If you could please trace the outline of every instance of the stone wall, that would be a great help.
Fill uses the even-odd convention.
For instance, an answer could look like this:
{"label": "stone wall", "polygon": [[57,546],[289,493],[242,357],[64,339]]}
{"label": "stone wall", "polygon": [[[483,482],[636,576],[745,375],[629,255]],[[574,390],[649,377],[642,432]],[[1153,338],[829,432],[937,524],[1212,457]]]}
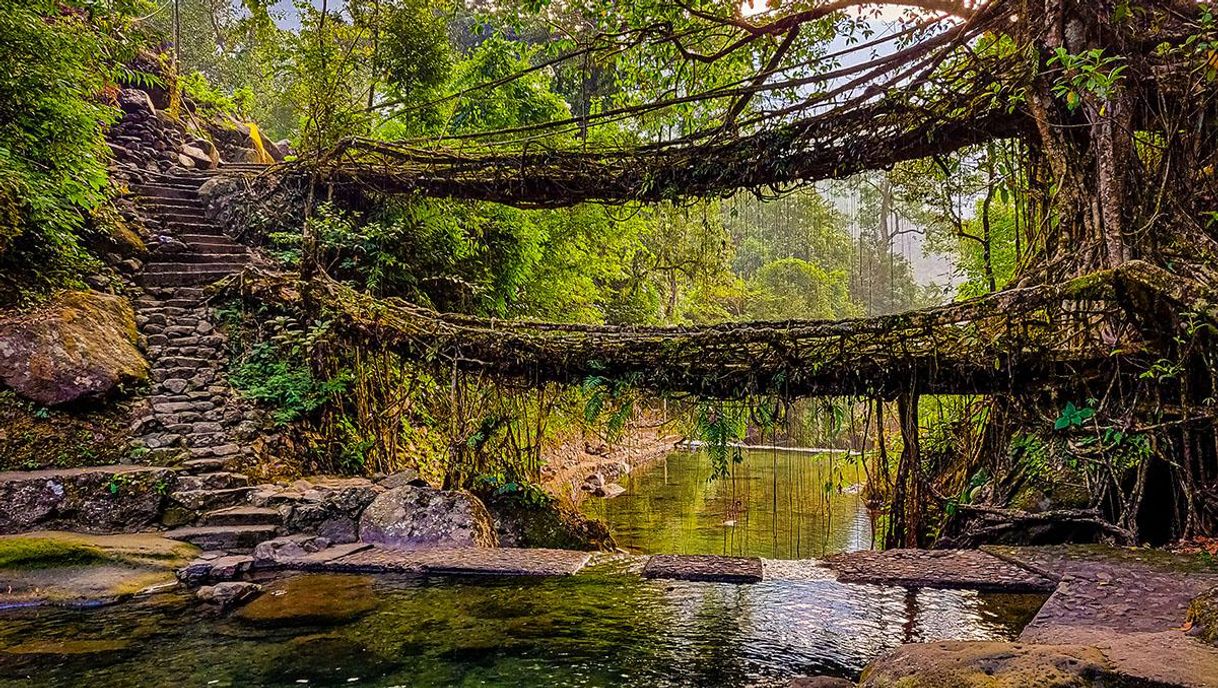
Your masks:
{"label": "stone wall", "polygon": [[176,476],[172,470],[162,468],[110,466],[72,469],[58,469],[0,474],[0,533],[7,534],[40,530],[66,530],[95,533],[134,532],[158,525],[169,493],[174,487]]}

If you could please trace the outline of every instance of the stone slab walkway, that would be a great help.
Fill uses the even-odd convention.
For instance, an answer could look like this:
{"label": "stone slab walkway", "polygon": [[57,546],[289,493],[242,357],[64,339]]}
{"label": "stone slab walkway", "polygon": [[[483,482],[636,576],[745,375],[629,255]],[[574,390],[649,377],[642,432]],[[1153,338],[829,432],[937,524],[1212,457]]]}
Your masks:
{"label": "stone slab walkway", "polygon": [[994,555],[1035,569],[1060,580],[1057,588],[1019,638],[1021,642],[1051,645],[1070,644],[1098,647],[1119,675],[1154,684],[1200,688],[1218,688],[1218,649],[1187,635],[1183,628],[1190,600],[1218,584],[1218,573],[1202,568],[1197,561],[1161,552],[1093,546],[1027,548],[997,547],[986,548]]}
{"label": "stone slab walkway", "polygon": [[643,576],[647,578],[734,583],[752,583],[761,581],[764,575],[762,560],[758,558],[748,558],[702,555],[656,555],[649,558],[643,569]]}
{"label": "stone slab walkway", "polygon": [[[1058,578],[1061,582],[1020,638],[1033,642],[1045,642],[1043,629],[1059,627],[1113,628],[1125,633],[1168,631],[1182,626],[1191,599],[1218,585],[1218,574],[1195,566],[1186,559],[1159,552],[1098,547],[994,548],[990,551],[1011,561],[1020,562]],[[1058,630],[1053,637],[1061,637]]]}
{"label": "stone slab walkway", "polygon": [[838,555],[829,559],[828,564],[842,582],[851,583],[900,586],[915,588],[972,589],[988,592],[1051,592],[1058,586],[1056,581],[1018,563],[978,550],[889,550],[885,551],[860,551]]}

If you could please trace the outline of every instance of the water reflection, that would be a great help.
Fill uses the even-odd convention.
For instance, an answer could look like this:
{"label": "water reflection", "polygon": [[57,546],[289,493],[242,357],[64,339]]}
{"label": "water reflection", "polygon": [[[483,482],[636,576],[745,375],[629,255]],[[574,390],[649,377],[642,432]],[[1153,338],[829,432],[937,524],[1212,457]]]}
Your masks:
{"label": "water reflection", "polygon": [[[31,610],[0,615],[0,686],[119,688],[129,686],[232,686],[276,688],[291,686],[588,686],[656,688],[683,686],[749,687],[782,685],[799,675],[855,676],[871,658],[905,641],[956,638],[1012,639],[1039,605],[1039,598],[984,596],[962,591],[908,592],[903,589],[839,584],[811,562],[775,563],[765,582],[753,585],[648,581],[607,566],[562,579],[377,579],[374,587],[344,586],[346,590],[375,596],[375,610],[359,618],[318,626],[318,614],[302,614],[299,625],[254,626],[235,618],[209,619],[182,598],[89,611]],[[106,661],[64,659],[62,640],[107,648]],[[10,651],[33,643],[61,650],[18,656]],[[123,651],[103,644],[96,641],[120,642]]]}
{"label": "water reflection", "polygon": [[873,521],[858,487],[865,475],[855,461],[842,454],[767,450],[745,450],[743,463],[733,467],[731,478],[712,481],[710,460],[703,452],[676,452],[659,463],[637,470],[623,480],[627,492],[611,500],[588,499],[583,506],[587,514],[607,521],[620,546],[639,553],[716,554],[790,559],[825,556],[833,553],[871,548]]}

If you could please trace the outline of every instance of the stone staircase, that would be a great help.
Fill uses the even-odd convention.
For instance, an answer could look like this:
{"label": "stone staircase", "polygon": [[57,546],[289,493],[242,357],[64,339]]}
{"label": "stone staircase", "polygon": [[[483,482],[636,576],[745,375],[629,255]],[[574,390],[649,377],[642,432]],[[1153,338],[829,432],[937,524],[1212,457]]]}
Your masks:
{"label": "stone staircase", "polygon": [[159,241],[138,280],[143,287],[176,287],[206,284],[240,271],[249,261],[249,249],[226,235],[220,225],[206,216],[204,203],[198,189],[216,173],[183,171],[174,175],[150,176],[146,182],[132,185],[137,205],[148,221],[159,233]]}
{"label": "stone staircase", "polygon": [[145,413],[136,421],[134,445],[145,450],[144,462],[178,466],[177,484],[170,496],[173,506],[167,513],[168,537],[190,542],[206,550],[233,552],[249,551],[258,543],[276,536],[283,522],[277,511],[246,506],[253,487],[239,468],[252,459],[251,441],[258,436],[260,415],[226,383],[228,341],[219,329],[203,286],[241,270],[250,260],[250,250],[226,235],[220,225],[207,218],[199,189],[214,173],[183,171],[173,175],[151,176],[131,187],[138,207],[157,237],[157,246],[137,280],[145,293],[135,300],[136,316],[150,364],[151,393]]}

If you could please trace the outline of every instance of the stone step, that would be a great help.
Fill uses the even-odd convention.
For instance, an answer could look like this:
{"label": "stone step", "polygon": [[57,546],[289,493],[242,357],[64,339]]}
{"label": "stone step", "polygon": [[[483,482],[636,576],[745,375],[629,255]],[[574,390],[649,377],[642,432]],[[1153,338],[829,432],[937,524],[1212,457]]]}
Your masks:
{"label": "stone step", "polygon": [[137,196],[148,198],[167,198],[190,199],[199,199],[197,187],[173,185],[140,185],[131,189],[136,192]]}
{"label": "stone step", "polygon": [[143,208],[149,211],[179,211],[204,212],[206,206],[201,198],[160,197],[146,196],[136,196],[137,200]]}
{"label": "stone step", "polygon": [[260,525],[279,526],[283,524],[283,516],[275,509],[256,507],[231,507],[205,513],[201,521],[203,526],[249,526]]}
{"label": "stone step", "polygon": [[244,264],[249,258],[248,253],[243,250],[236,250],[244,247],[224,246],[215,246],[165,255],[165,260],[180,263],[211,263],[232,264],[239,263]]}
{"label": "stone step", "polygon": [[170,273],[146,274],[137,277],[137,282],[142,286],[190,286],[208,284],[233,274],[233,270],[225,272],[193,273],[174,272]]}
{"label": "stone step", "polygon": [[245,246],[222,234],[211,234],[184,233],[177,235],[178,239],[195,250],[218,248],[227,248],[233,250],[246,250]]}
{"label": "stone step", "polygon": [[276,525],[248,525],[246,526],[209,526],[180,528],[167,531],[164,535],[168,538],[191,543],[206,551],[251,552],[257,544],[276,537],[277,529]]}
{"label": "stone step", "polygon": [[229,444],[212,447],[193,447],[189,450],[191,454],[192,458],[211,458],[234,459],[239,458],[242,454],[240,446],[235,444]]}
{"label": "stone step", "polygon": [[[193,309],[205,307],[203,292],[202,288],[177,288],[181,297],[171,298],[163,302],[165,307],[170,308],[180,308]],[[200,294],[197,298],[190,293],[196,291]]]}
{"label": "stone step", "polygon": [[248,476],[242,474],[229,472],[214,472],[212,473],[203,473],[192,475],[179,475],[176,488],[181,491],[199,491],[224,490],[251,486]]}
{"label": "stone step", "polygon": [[162,227],[175,236],[182,234],[196,234],[216,236],[223,236],[223,230],[220,225],[201,216],[200,215],[176,214],[162,214],[156,218],[160,222]]}
{"label": "stone step", "polygon": [[228,469],[229,460],[224,458],[203,458],[201,459],[192,459],[184,462],[177,467],[177,471],[180,476],[198,475],[202,474],[218,472],[224,472]]}
{"label": "stone step", "polygon": [[239,487],[230,489],[208,490],[184,490],[172,492],[171,499],[189,511],[204,512],[246,504],[250,493],[255,489],[251,487]]}
{"label": "stone step", "polygon": [[159,262],[151,263],[146,266],[144,274],[149,275],[176,273],[213,273],[230,274],[242,270],[247,264],[243,261],[224,262],[216,261],[207,263]]}

